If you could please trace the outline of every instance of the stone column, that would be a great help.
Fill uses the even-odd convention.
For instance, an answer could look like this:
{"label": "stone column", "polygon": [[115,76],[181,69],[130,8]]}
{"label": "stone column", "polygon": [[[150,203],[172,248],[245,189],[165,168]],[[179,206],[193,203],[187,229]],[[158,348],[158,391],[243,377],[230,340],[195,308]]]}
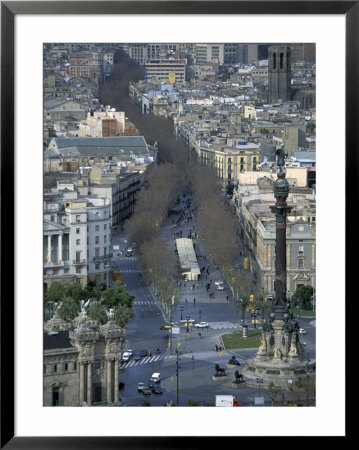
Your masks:
{"label": "stone column", "polygon": [[115,403],[118,402],[118,396],[119,388],[118,390],[119,384],[119,376],[118,361],[116,358],[114,361],[114,401]]}
{"label": "stone column", "polygon": [[48,235],[48,248],[47,250],[48,262],[51,262],[51,235]]}
{"label": "stone column", "polygon": [[62,234],[59,234],[58,237],[58,260],[59,262],[63,260],[62,249]]}
{"label": "stone column", "polygon": [[80,405],[85,401],[84,396],[84,386],[85,388],[84,377],[85,373],[84,368],[84,363],[80,362],[80,375],[79,373],[80,379]]}
{"label": "stone column", "polygon": [[107,403],[111,403],[112,399],[112,395],[111,380],[112,362],[109,358],[107,361],[107,381],[106,385],[107,391]]}
{"label": "stone column", "polygon": [[90,361],[87,366],[87,404],[90,405],[92,404],[92,364]]}

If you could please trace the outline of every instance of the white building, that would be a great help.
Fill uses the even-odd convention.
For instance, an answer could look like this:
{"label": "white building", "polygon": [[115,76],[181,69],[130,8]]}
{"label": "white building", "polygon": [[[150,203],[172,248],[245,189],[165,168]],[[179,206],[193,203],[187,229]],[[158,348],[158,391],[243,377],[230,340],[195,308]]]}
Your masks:
{"label": "white building", "polygon": [[101,282],[106,282],[107,268],[111,261],[111,255],[110,251],[111,245],[110,229],[111,225],[110,202],[103,198],[79,197],[77,191],[71,191],[67,186],[67,190],[44,200],[44,223],[43,236],[44,284],[49,285],[52,281],[68,279],[73,282],[80,282],[84,287],[91,278]]}

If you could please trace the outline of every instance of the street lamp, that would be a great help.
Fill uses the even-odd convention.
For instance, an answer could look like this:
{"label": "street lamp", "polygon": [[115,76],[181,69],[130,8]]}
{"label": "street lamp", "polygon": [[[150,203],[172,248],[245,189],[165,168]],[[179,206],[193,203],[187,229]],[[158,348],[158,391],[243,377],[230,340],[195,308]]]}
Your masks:
{"label": "street lamp", "polygon": [[202,311],[203,310],[199,309],[199,317],[201,323],[201,315]]}
{"label": "street lamp", "polygon": [[183,312],[184,306],[181,302],[180,309],[180,311],[181,315],[180,320],[183,320]]}
{"label": "street lamp", "polygon": [[188,315],[186,315],[186,326],[187,324],[186,332],[189,332],[189,322],[190,316]]}

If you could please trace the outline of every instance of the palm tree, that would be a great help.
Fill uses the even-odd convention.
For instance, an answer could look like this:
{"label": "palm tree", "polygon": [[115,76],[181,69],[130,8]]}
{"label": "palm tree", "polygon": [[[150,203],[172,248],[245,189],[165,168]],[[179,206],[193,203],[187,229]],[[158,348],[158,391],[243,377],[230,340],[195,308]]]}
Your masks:
{"label": "palm tree", "polygon": [[97,321],[100,325],[104,324],[107,320],[107,318],[106,309],[103,304],[99,302],[95,302],[89,309],[88,312],[88,316],[93,319]]}
{"label": "palm tree", "polygon": [[120,305],[115,308],[114,315],[114,320],[116,324],[122,328],[126,327],[125,326],[133,316],[134,315],[132,310],[128,307],[123,305]]}
{"label": "palm tree", "polygon": [[76,300],[75,300],[71,297],[66,297],[61,300],[61,305],[59,308],[58,313],[61,319],[68,321],[72,320],[77,316],[80,311],[80,303]]}
{"label": "palm tree", "polygon": [[236,311],[241,311],[242,313],[242,324],[244,324],[245,320],[244,318],[245,314],[245,312],[248,308],[250,304],[250,302],[249,295],[248,297],[238,298],[234,301],[234,307]]}

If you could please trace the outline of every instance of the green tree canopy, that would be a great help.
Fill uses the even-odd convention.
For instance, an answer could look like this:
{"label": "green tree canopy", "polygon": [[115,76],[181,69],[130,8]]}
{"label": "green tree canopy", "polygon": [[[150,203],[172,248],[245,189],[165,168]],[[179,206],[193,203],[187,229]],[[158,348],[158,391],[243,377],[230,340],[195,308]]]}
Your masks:
{"label": "green tree canopy", "polygon": [[78,301],[88,299],[89,295],[87,290],[82,288],[82,286],[78,283],[71,283],[58,281],[54,281],[50,286],[48,290],[45,295],[45,303],[46,305],[49,301],[58,302],[62,301],[65,297],[70,297]]}
{"label": "green tree canopy", "polygon": [[107,315],[105,306],[100,302],[94,302],[88,310],[88,316],[93,319],[97,321],[101,325],[107,322]]}
{"label": "green tree canopy", "polygon": [[126,327],[125,326],[133,316],[133,312],[132,309],[127,306],[119,304],[115,309],[114,314],[114,320],[116,324],[122,328]]}
{"label": "green tree canopy", "polygon": [[313,287],[308,285],[304,285],[306,286],[301,286],[297,288],[292,297],[292,306],[296,306],[300,304],[300,308],[306,310],[310,310],[312,307]]}
{"label": "green tree canopy", "polygon": [[80,302],[68,296],[64,297],[61,301],[61,305],[59,308],[58,313],[61,319],[68,321],[72,320],[79,314],[80,310]]}
{"label": "green tree canopy", "polygon": [[103,304],[107,309],[114,308],[118,306],[125,306],[131,309],[134,297],[134,296],[130,295],[125,289],[121,283],[115,283],[114,287],[110,288],[103,292]]}

